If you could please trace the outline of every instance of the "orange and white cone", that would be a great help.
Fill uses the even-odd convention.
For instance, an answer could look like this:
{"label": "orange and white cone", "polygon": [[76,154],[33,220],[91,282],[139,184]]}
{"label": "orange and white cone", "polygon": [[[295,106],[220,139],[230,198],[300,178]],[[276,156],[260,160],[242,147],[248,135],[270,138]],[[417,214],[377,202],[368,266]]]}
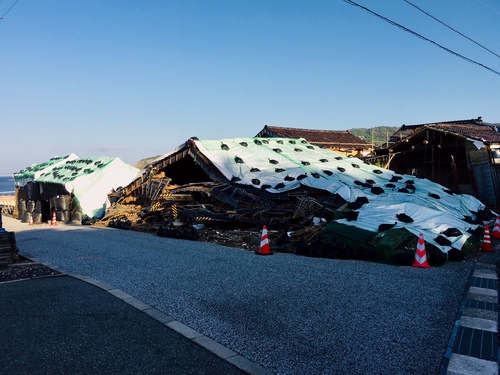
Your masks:
{"label": "orange and white cone", "polygon": [[430,268],[430,266],[427,260],[426,253],[424,238],[423,234],[421,233],[420,233],[417,245],[415,252],[415,257],[413,263],[413,267],[426,268]]}
{"label": "orange and white cone", "polygon": [[34,225],[33,216],[31,212],[29,216],[29,222],[28,220],[29,225]]}
{"label": "orange and white cone", "polygon": [[491,252],[493,251],[490,237],[489,227],[487,224],[485,227],[484,235],[484,239],[481,248],[482,251],[487,252]]}
{"label": "orange and white cone", "polygon": [[53,210],[52,218],[50,226],[57,226],[56,212],[54,211]]}
{"label": "orange and white cone", "polygon": [[269,242],[267,231],[267,227],[264,225],[263,227],[260,245],[259,251],[255,254],[262,255],[271,255],[270,247]]}
{"label": "orange and white cone", "polygon": [[491,237],[495,239],[500,239],[500,215],[496,220],[494,226],[493,231],[492,229]]}

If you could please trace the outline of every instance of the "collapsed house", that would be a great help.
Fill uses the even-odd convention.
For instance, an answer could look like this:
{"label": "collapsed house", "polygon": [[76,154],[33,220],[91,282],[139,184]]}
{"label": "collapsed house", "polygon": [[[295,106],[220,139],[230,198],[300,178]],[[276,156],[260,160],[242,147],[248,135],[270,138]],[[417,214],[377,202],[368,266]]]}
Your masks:
{"label": "collapsed house", "polygon": [[55,157],[44,163],[34,165],[14,174],[16,193],[16,216],[26,221],[26,216],[32,214],[34,222],[43,222],[50,220],[52,212],[56,212],[58,221],[67,222],[74,219],[81,221],[83,217],[94,218],[102,218],[108,205],[108,194],[113,190],[127,185],[134,179],[139,170],[125,163],[119,158],[103,157],[79,158],[72,154],[64,157]]}
{"label": "collapsed house", "polygon": [[31,200],[38,200],[40,197],[39,191],[35,186],[35,180],[42,174],[48,172],[57,167],[69,161],[78,159],[78,156],[73,153],[65,156],[56,156],[43,163],[32,165],[14,174],[14,183],[16,190],[16,200],[22,199],[26,201]]}
{"label": "collapsed house", "polygon": [[[303,139],[281,138],[245,138],[210,140],[200,140],[192,138],[173,151],[158,158],[141,171],[136,179],[123,189],[115,205],[105,217],[116,226],[119,217],[130,226],[135,209],[135,224],[155,224],[159,235],[175,233],[175,227],[198,225],[240,228],[249,227],[257,228],[262,225],[280,231],[297,242],[305,240],[310,245],[316,241],[314,251],[319,256],[337,257],[349,246],[349,253],[365,257],[367,248],[378,249],[372,258],[390,261],[401,251],[413,253],[417,237],[422,233],[438,258],[446,258],[450,250],[459,251],[477,247],[477,233],[481,227],[485,206],[473,196],[456,194],[436,183],[410,175],[400,175],[392,171],[368,164],[357,158],[347,157],[311,144]],[[338,253],[328,255],[328,248],[339,248]]]}

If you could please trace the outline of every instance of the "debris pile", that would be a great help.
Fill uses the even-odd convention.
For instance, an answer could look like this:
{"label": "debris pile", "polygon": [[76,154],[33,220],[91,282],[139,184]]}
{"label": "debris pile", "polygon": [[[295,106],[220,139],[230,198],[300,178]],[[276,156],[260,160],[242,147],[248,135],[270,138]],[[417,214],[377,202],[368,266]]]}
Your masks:
{"label": "debris pile", "polygon": [[276,244],[279,236],[292,228],[296,230],[290,237],[309,237],[318,231],[320,227],[333,218],[335,211],[345,202],[341,199],[332,199],[331,194],[319,191],[309,191],[305,189],[295,192],[285,201],[266,200],[241,188],[218,182],[207,182],[182,185],[165,185],[160,193],[152,200],[141,194],[136,199],[125,194],[113,203],[100,223],[115,228],[137,230],[156,233],[160,236],[206,241],[224,245],[252,249],[261,241],[258,234],[264,224],[274,228],[270,232],[271,244]]}
{"label": "debris pile", "polygon": [[111,204],[100,224],[118,228],[146,231],[169,237],[214,242],[226,245],[255,250],[260,240],[260,230],[266,224],[272,249],[319,257],[370,259],[398,262],[398,258],[408,258],[410,263],[420,232],[426,235],[430,257],[439,262],[452,258],[457,251],[477,249],[483,220],[490,220],[492,214],[473,196],[455,194],[440,185],[408,175],[402,175],[311,145],[303,139],[263,138],[247,138],[201,141],[192,138],[172,152],[157,159],[144,168],[131,184],[109,195]]}

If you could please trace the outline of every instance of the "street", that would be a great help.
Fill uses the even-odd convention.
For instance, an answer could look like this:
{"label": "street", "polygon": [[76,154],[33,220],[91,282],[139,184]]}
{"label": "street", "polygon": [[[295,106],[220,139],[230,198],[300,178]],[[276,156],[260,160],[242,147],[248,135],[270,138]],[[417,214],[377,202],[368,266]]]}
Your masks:
{"label": "street", "polygon": [[276,254],[269,256],[258,256],[251,252],[212,244],[164,238],[149,234],[106,228],[64,225],[53,227],[47,225],[29,226],[4,217],[4,228],[15,231],[21,255],[60,267],[70,273],[84,275],[109,284],[158,309],[256,363],[277,374],[437,374],[446,350],[472,264],[468,263],[448,263],[443,266],[427,269],[404,267],[359,261],[308,258],[290,254]]}

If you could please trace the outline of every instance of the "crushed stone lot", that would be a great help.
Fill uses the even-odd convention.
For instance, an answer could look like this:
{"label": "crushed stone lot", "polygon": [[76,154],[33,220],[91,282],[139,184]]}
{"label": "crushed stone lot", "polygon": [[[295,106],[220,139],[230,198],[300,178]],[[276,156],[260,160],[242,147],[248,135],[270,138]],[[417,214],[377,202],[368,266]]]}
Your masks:
{"label": "crushed stone lot", "polygon": [[60,273],[42,264],[32,262],[28,260],[21,257],[21,259],[18,263],[7,265],[3,267],[0,267],[0,282],[16,281],[21,280],[43,277],[59,275]]}
{"label": "crushed stone lot", "polygon": [[[471,262],[448,263],[443,266],[426,269],[388,265],[361,261],[320,259],[281,253],[269,256],[258,256],[249,251],[204,243],[164,238],[149,234],[105,228],[66,226],[36,228],[24,226],[16,229],[16,238],[21,255],[54,265],[70,273],[84,275],[110,284],[156,308],[277,374],[438,374],[460,305],[472,266]],[[6,228],[12,219],[7,218]]]}

